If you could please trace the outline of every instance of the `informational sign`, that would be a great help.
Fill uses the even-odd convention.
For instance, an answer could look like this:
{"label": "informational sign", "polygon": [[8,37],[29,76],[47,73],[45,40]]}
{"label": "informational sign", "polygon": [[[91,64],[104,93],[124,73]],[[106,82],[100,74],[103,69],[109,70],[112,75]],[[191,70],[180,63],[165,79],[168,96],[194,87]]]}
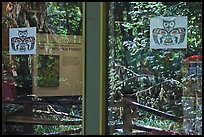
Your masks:
{"label": "informational sign", "polygon": [[36,27],[32,27],[28,28],[10,28],[9,31],[9,53],[12,55],[21,55],[36,54]]}
{"label": "informational sign", "polygon": [[34,57],[33,61],[33,94],[34,94],[40,97],[45,96],[77,96],[82,95],[83,79],[83,63],[82,40],[82,36],[76,35],[67,35],[45,34],[41,34],[37,33],[36,38],[37,36],[37,54],[32,57]]}
{"label": "informational sign", "polygon": [[180,49],[187,48],[187,16],[181,16],[179,17],[155,17],[150,19],[150,48],[155,49],[170,49],[168,48],[176,49]]}

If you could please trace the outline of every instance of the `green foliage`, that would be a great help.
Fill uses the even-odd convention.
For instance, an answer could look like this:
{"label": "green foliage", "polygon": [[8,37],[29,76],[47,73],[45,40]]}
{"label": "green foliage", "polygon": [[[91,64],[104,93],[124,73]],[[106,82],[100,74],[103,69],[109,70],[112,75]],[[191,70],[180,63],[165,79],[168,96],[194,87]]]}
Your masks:
{"label": "green foliage", "polygon": [[[108,95],[110,104],[112,104],[116,98],[118,92],[122,92],[124,94],[129,94],[138,93],[151,87],[151,92],[148,91],[144,94],[138,97],[137,101],[148,106],[156,108],[159,103],[163,111],[180,116],[182,112],[181,98],[183,85],[182,80],[183,76],[181,66],[183,60],[187,57],[192,55],[201,54],[202,48],[202,20],[201,22],[202,14],[202,2],[128,2],[111,2],[109,9],[109,20],[108,31],[109,29],[108,44],[109,49],[108,68],[109,90]],[[160,50],[150,49],[150,19],[157,16],[162,16],[166,17],[171,16],[187,16],[188,20],[187,49],[164,49]],[[166,127],[167,129],[170,123],[162,120],[160,125],[159,123],[158,117],[148,124],[155,126]],[[170,80],[177,82],[172,84],[167,84],[168,86],[163,89],[157,85]],[[114,20],[118,17],[117,12],[122,10],[119,14],[123,13],[123,16],[121,20],[124,23],[120,24]],[[141,121],[150,118],[143,115]],[[144,72],[148,73],[151,76],[143,76]],[[174,103],[170,103],[174,97]],[[174,85],[174,89],[169,88]]]}
{"label": "green foliage", "polygon": [[[74,125],[76,126],[70,125],[36,125],[34,126],[35,132],[34,134],[39,135],[44,135],[48,133],[54,133],[66,131],[71,130],[75,130],[73,129],[79,128],[82,126],[80,125]],[[62,118],[52,117],[54,118],[49,118],[56,121],[68,121],[68,118]]]}
{"label": "green foliage", "polygon": [[[133,2],[129,3],[129,7],[132,7],[128,14],[124,14],[124,22],[121,27],[117,22],[115,25],[111,22],[114,22],[114,15],[113,17],[114,6],[117,2],[110,5],[109,18],[109,26],[110,30],[109,37],[109,68],[110,92],[120,89],[122,89],[124,85],[130,85],[138,87],[131,87],[131,89],[139,90],[147,88],[142,85],[144,77],[140,79],[136,79],[134,78],[127,83],[126,83],[134,74],[129,71],[125,71],[122,69],[115,66],[115,63],[119,64],[129,69],[138,74],[139,74],[141,69],[145,68],[155,76],[154,78],[155,84],[163,81],[166,79],[172,79],[177,80],[181,82],[182,75],[181,64],[182,60],[187,57],[193,54],[200,54],[202,48],[201,44],[202,39],[201,14],[202,8],[200,7],[201,3],[197,3],[181,2],[176,3],[148,2]],[[174,49],[154,50],[149,48],[150,42],[149,38],[150,31],[149,33],[150,18],[154,17],[157,16],[188,16],[188,47],[186,50]],[[124,40],[124,35],[127,35],[127,33],[123,34],[122,31],[124,30],[131,30],[131,35],[134,37],[133,41],[128,40]],[[132,21],[127,21],[126,19],[128,15],[131,16]],[[140,82],[139,86],[135,85],[135,81],[139,83]],[[199,8],[194,9],[197,4]],[[126,10],[125,8],[120,10]]]}
{"label": "green foliage", "polygon": [[134,121],[136,123],[134,124],[149,126],[160,128],[166,130],[179,130],[181,127],[182,126],[178,123],[174,122],[170,120],[167,120],[157,116],[153,115],[148,115],[148,117],[145,117],[141,119],[138,119]]}
{"label": "green foliage", "polygon": [[82,15],[81,11],[82,7],[82,3],[78,2],[46,2],[47,9],[48,23],[56,32],[57,34],[72,35],[81,35],[82,33]]}
{"label": "green foliage", "polygon": [[20,105],[16,104],[2,104],[2,109],[3,113],[2,111],[3,116],[7,116],[6,115],[19,110],[24,108]]}
{"label": "green foliage", "polygon": [[59,56],[57,55],[39,55],[38,58],[38,86],[43,87],[55,87],[59,86]]}

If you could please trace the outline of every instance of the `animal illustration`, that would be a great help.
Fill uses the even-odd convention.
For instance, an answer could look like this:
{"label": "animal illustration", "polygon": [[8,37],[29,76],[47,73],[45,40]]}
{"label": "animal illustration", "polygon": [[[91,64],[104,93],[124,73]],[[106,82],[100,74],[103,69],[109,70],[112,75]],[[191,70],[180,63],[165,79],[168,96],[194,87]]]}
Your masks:
{"label": "animal illustration", "polygon": [[175,23],[176,25],[175,19],[173,20],[163,20],[163,24],[162,22],[163,28],[154,28],[152,32],[154,41],[156,44],[168,46],[173,45],[179,44],[183,42],[186,34],[186,29],[182,27],[179,27],[175,28]]}
{"label": "animal illustration", "polygon": [[14,51],[24,52],[32,50],[34,47],[35,41],[35,37],[31,36],[28,37],[28,31],[26,30],[18,30],[18,36],[20,37],[12,37],[11,40],[11,46]]}

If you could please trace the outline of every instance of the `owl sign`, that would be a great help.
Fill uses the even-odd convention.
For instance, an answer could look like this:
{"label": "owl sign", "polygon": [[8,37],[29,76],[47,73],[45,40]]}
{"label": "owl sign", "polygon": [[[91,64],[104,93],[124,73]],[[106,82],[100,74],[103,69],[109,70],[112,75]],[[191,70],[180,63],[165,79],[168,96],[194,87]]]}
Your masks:
{"label": "owl sign", "polygon": [[167,49],[171,48],[178,49],[187,48],[187,16],[182,16],[178,17],[155,17],[150,19],[150,48],[155,49]]}
{"label": "owl sign", "polygon": [[28,28],[13,28],[9,29],[9,53],[15,55],[21,55],[36,54],[36,27],[32,27]]}

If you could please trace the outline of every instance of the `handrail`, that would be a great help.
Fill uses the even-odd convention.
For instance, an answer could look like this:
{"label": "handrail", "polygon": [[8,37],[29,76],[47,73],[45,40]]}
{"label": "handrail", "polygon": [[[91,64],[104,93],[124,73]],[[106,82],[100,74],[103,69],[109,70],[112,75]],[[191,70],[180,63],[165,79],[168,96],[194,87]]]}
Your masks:
{"label": "handrail", "polygon": [[150,107],[134,102],[127,98],[123,98],[123,102],[126,104],[132,106],[130,107],[141,109],[154,114],[157,115],[158,115],[167,119],[172,120],[178,122],[182,122],[183,120],[183,118],[174,116],[174,115],[169,114],[164,112]]}
{"label": "handrail", "polygon": [[[30,113],[25,115],[26,114],[22,113],[23,116],[19,116],[18,114],[17,116],[10,114],[12,115],[7,115],[5,118],[5,122],[8,123],[20,123],[32,125],[81,125],[82,123],[82,117],[78,116],[71,115],[67,113],[61,112],[55,111],[57,110],[52,110],[51,112],[42,110],[35,110]],[[55,105],[61,105],[59,104],[55,104],[54,102],[50,103],[41,100],[37,101],[28,100],[18,101],[12,101],[6,100],[1,103],[8,104],[18,104],[29,107],[33,105],[46,105],[50,106],[50,104]],[[70,118],[68,121],[62,121],[50,120],[40,119],[32,117],[31,113],[39,114],[42,113],[52,115],[61,115],[66,116]],[[69,130],[61,132],[56,133],[57,136],[57,134],[62,135],[67,135],[71,134],[80,133],[82,130],[82,128],[76,128],[78,129]],[[70,105],[77,104],[80,102],[68,101],[66,102]],[[24,108],[23,112],[27,112],[28,111]],[[54,135],[54,133],[51,133],[50,132],[50,136],[52,134]],[[48,134],[49,134],[49,133],[45,133]],[[30,132],[29,134],[31,134]]]}
{"label": "handrail", "polygon": [[72,120],[66,121],[60,121],[48,120],[36,119],[32,117],[18,116],[9,116],[7,117],[6,118],[6,122],[15,123],[25,123],[34,124],[49,125],[78,125],[82,124],[82,121],[80,120],[76,121]]}

